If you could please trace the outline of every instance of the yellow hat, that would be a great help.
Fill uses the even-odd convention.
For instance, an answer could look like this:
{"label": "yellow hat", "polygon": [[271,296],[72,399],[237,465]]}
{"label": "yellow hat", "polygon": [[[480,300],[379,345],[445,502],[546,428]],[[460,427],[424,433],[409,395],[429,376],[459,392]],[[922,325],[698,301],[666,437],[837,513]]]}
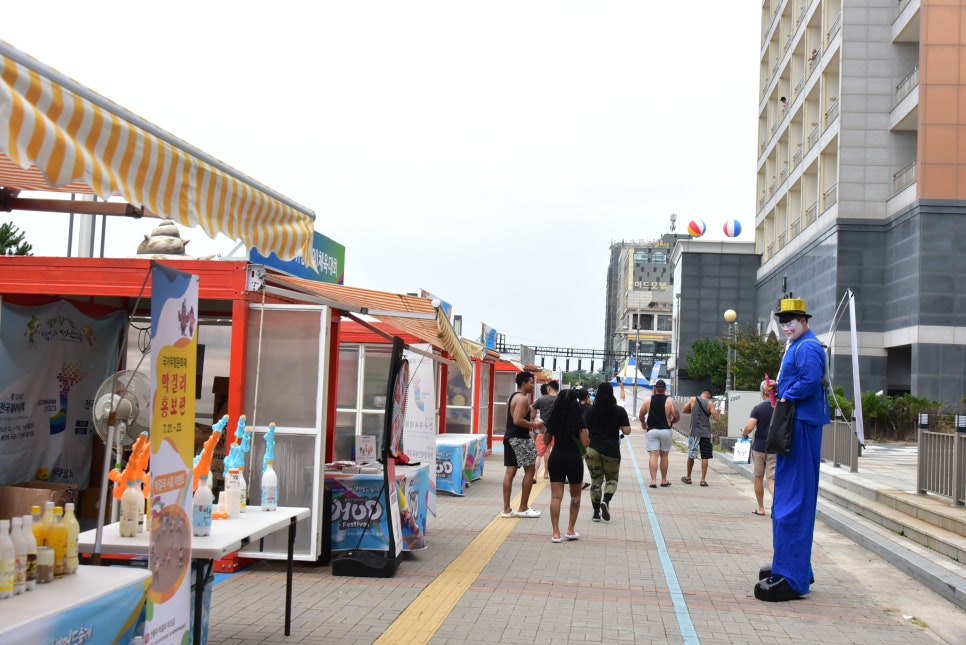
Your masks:
{"label": "yellow hat", "polygon": [[785,298],[780,300],[779,311],[775,313],[776,317],[780,318],[789,318],[800,317],[811,318],[810,314],[806,313],[806,300],[798,298]]}

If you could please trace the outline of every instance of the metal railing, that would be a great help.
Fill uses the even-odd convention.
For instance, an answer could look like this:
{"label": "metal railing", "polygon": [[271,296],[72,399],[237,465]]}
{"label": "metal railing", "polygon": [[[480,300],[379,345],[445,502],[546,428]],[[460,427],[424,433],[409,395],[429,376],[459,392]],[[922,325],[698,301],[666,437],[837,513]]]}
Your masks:
{"label": "metal railing", "polygon": [[793,167],[797,167],[801,162],[803,158],[803,149],[799,146],[797,150],[793,156]]}
{"label": "metal railing", "polygon": [[813,71],[819,67],[818,63],[820,62],[823,50],[823,47],[815,47],[815,54],[810,56],[808,60],[808,75],[810,76]]}
{"label": "metal railing", "polygon": [[787,163],[783,168],[780,174],[780,183],[784,183],[787,180],[789,172],[789,167],[788,169]]}
{"label": "metal railing", "polygon": [[777,187],[775,179],[773,179],[769,186],[769,195],[773,195],[775,192]]}
{"label": "metal railing", "polygon": [[801,24],[801,23],[804,18],[808,5],[807,0],[802,0],[797,18],[796,19],[796,27]]}
{"label": "metal railing", "polygon": [[774,247],[774,243],[772,243],[767,245],[766,250],[766,259],[769,259],[774,256],[775,251]]}
{"label": "metal railing", "polygon": [[824,210],[826,210],[837,203],[837,184],[834,184],[827,190],[823,194],[823,202]]}
{"label": "metal railing", "polygon": [[803,73],[795,87],[795,94],[796,96],[801,93],[804,87],[806,80],[806,75]]}
{"label": "metal railing", "polygon": [[785,247],[787,243],[787,232],[783,232],[778,235],[778,246],[779,250]]}
{"label": "metal railing", "polygon": [[845,422],[836,419],[823,427],[821,450],[821,460],[831,462],[834,467],[848,466],[850,472],[858,472],[859,442],[853,431]]}
{"label": "metal railing", "polygon": [[919,429],[918,434],[917,479],[917,490],[918,494],[933,493],[951,498],[953,505],[960,506],[964,505],[966,494],[966,433],[949,433],[935,432]]}
{"label": "metal railing", "polygon": [[832,100],[831,104],[825,114],[825,128],[827,129],[834,121],[838,117],[839,113],[839,101],[837,98]]}
{"label": "metal railing", "polygon": [[827,33],[826,44],[830,44],[832,40],[837,34],[841,27],[841,22],[842,16],[841,11],[834,20],[831,25]]}
{"label": "metal railing", "polygon": [[896,87],[896,106],[919,85],[919,68],[918,63]]}
{"label": "metal railing", "polygon": [[797,219],[792,222],[791,229],[791,234],[792,238],[796,237],[800,234],[801,230],[801,219]]}
{"label": "metal railing", "polygon": [[901,192],[906,188],[916,182],[917,174],[917,157],[899,171],[893,175],[893,194],[895,195]]}
{"label": "metal railing", "polygon": [[906,7],[912,0],[897,0],[898,8],[897,12],[897,16],[901,14]]}
{"label": "metal railing", "polygon": [[811,204],[805,211],[805,225],[808,226],[815,222],[817,215],[817,201]]}
{"label": "metal railing", "polygon": [[811,149],[818,141],[820,134],[819,126],[816,124],[809,133],[808,138],[808,149]]}

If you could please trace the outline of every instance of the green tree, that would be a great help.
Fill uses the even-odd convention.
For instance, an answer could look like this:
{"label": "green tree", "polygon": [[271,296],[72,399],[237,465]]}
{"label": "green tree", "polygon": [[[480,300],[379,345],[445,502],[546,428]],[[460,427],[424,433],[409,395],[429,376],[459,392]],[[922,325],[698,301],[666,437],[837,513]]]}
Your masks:
{"label": "green tree", "polygon": [[726,381],[727,365],[727,347],[726,343],[716,339],[705,338],[695,340],[686,356],[688,376],[697,379],[708,379],[717,390],[723,390]]}
{"label": "green tree", "polygon": [[772,381],[776,379],[784,351],[784,344],[773,337],[762,338],[754,327],[747,326],[739,327],[734,340],[730,343],[734,351],[732,358],[732,376],[734,390],[758,390],[760,384],[766,373]]}
{"label": "green tree", "polygon": [[893,403],[892,397],[882,394],[878,394],[871,392],[863,392],[861,397],[866,435],[870,437],[878,437],[883,433],[880,424],[887,427],[890,435],[894,435],[896,431],[895,423],[891,415],[891,410]]}
{"label": "green tree", "polygon": [[32,255],[32,246],[26,240],[24,233],[18,230],[17,227],[10,223],[4,223],[0,225],[0,255],[18,255],[25,256]]}

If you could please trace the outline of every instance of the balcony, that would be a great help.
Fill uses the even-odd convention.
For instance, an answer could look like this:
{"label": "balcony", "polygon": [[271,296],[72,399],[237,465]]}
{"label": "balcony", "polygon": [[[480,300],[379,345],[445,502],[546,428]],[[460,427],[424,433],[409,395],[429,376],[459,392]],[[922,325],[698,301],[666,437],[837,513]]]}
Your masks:
{"label": "balcony", "polygon": [[807,149],[810,150],[818,141],[820,135],[819,124],[815,123],[809,133]]}
{"label": "balcony", "polygon": [[841,22],[842,16],[841,11],[836,17],[832,23],[827,33],[826,42],[826,46],[830,45],[833,38],[837,35],[841,28]]}
{"label": "balcony", "polygon": [[814,70],[818,68],[820,63],[823,49],[820,45],[819,47],[813,49],[813,53],[809,56],[808,61],[808,76],[810,76]]}
{"label": "balcony", "polygon": [[896,195],[913,184],[917,181],[917,159],[913,159],[909,164],[893,175],[893,196]]}
{"label": "balcony", "polygon": [[919,67],[918,63],[896,87],[896,101],[895,105],[897,105],[919,85]]}
{"label": "balcony", "polygon": [[766,260],[769,259],[774,256],[775,252],[774,243],[770,244],[768,244],[766,248]]}
{"label": "balcony", "polygon": [[779,250],[783,249],[787,244],[787,232],[782,232],[778,237],[778,246]]}
{"label": "balcony", "polygon": [[769,186],[769,196],[774,195],[775,192],[777,187],[775,179],[773,177],[773,179]]}
{"label": "balcony", "polygon": [[794,238],[800,234],[801,230],[801,219],[797,219],[792,222],[791,229],[791,237]]}
{"label": "balcony", "polygon": [[789,169],[787,164],[785,164],[780,174],[780,183],[784,183],[787,179],[789,174]]}
{"label": "balcony", "polygon": [[797,149],[793,156],[793,161],[792,166],[796,167],[802,162],[803,156],[803,151],[801,145],[799,144]]}
{"label": "balcony", "polygon": [[825,129],[827,129],[837,118],[839,114],[839,100],[836,98],[831,98],[829,107],[825,113]]}

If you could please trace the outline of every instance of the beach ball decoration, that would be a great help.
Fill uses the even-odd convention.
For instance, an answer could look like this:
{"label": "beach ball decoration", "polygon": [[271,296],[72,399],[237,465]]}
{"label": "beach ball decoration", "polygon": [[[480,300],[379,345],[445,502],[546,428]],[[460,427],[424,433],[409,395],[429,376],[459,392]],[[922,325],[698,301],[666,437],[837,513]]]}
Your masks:
{"label": "beach ball decoration", "polygon": [[687,229],[688,234],[693,237],[699,237],[703,235],[706,231],[706,226],[703,220],[693,220],[689,222]]}
{"label": "beach ball decoration", "polygon": [[740,222],[737,220],[731,219],[733,220],[727,220],[724,225],[723,230],[726,236],[731,237],[736,237],[741,234],[742,228]]}

